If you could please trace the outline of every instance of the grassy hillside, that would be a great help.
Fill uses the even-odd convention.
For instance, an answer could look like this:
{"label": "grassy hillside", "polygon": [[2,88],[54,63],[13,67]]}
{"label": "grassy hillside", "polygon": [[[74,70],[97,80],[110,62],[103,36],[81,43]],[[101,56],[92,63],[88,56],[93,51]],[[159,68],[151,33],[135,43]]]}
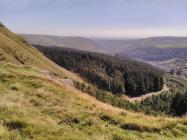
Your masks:
{"label": "grassy hillside", "polygon": [[38,35],[26,34],[22,34],[21,36],[26,39],[29,43],[37,45],[50,46],[54,46],[65,47],[77,49],[91,51],[99,51],[98,44],[94,41],[90,39],[82,37],[64,37],[48,35]]}
{"label": "grassy hillside", "polygon": [[79,80],[79,78],[74,74],[58,66],[50,60],[44,56],[33,47],[30,45],[22,38],[8,30],[6,27],[1,24],[0,27],[0,62],[8,62],[20,65],[29,65],[34,66],[40,68],[44,70],[48,70],[53,72],[56,73],[61,74],[59,75],[66,77],[64,76],[74,79]]}
{"label": "grassy hillside", "polygon": [[18,66],[10,64],[0,64],[0,97],[1,101],[0,106],[0,138],[4,140],[25,140],[29,139],[38,140],[79,140],[81,137],[81,140],[136,140],[143,139],[148,140],[152,139],[165,140],[175,139],[185,140],[187,136],[187,119],[185,118],[150,117],[144,115],[140,113],[133,113],[113,107],[98,101],[91,97],[85,94],[54,79],[48,77],[39,69],[26,66]]}

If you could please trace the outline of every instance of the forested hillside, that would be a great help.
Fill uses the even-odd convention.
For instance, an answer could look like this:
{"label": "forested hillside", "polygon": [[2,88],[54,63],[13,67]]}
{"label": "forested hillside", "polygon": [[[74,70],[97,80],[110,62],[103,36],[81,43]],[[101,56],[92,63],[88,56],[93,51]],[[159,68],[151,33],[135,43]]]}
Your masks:
{"label": "forested hillside", "polygon": [[132,96],[136,96],[144,94],[148,92],[157,91],[161,90],[164,82],[163,76],[164,76],[163,72],[149,65],[131,60],[124,60],[114,57],[98,53],[93,53],[84,51],[80,51],[66,48],[54,47],[48,47],[36,46],[39,50],[43,52],[45,55],[58,64],[68,69],[79,73],[89,81],[95,84],[101,89],[107,90],[112,92],[118,95],[125,94]]}

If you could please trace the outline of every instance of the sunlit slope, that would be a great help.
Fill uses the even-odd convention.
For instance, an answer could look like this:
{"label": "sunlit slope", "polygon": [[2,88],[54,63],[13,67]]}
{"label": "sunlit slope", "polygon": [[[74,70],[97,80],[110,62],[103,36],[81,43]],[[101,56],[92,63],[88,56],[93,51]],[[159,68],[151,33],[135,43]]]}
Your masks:
{"label": "sunlit slope", "polygon": [[50,60],[44,56],[38,51],[33,47],[30,45],[23,39],[17,35],[8,30],[6,27],[1,24],[0,25],[0,61],[13,63],[16,64],[29,65],[34,66],[40,68],[44,70],[48,70],[62,75],[62,76],[66,76],[73,79],[79,79],[76,75],[58,66]]}
{"label": "sunlit slope", "polygon": [[0,64],[0,100],[1,98],[0,107],[0,138],[4,140],[31,140],[29,139],[38,140],[105,140],[143,140],[141,139],[150,140],[170,140],[174,139],[179,140],[185,140],[187,136],[187,119],[185,118],[150,117],[139,113],[133,113],[116,108],[98,101],[92,97],[77,90],[72,87],[66,86],[62,83],[48,77],[44,74],[39,69],[26,66],[18,66],[10,64]]}

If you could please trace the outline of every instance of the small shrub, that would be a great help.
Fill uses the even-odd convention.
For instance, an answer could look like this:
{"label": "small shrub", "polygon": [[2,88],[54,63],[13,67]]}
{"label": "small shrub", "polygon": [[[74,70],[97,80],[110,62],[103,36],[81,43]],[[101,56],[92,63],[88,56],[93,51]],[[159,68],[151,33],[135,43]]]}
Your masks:
{"label": "small shrub", "polygon": [[123,136],[122,136],[118,134],[114,134],[112,139],[115,140],[124,140]]}
{"label": "small shrub", "polygon": [[33,106],[41,106],[41,104],[40,100],[35,99],[31,99],[30,102]]}
{"label": "small shrub", "polygon": [[10,85],[10,89],[16,91],[20,90],[19,89],[19,86],[16,84],[12,85]]}
{"label": "small shrub", "polygon": [[25,122],[18,120],[14,121],[9,121],[4,123],[4,125],[10,130],[20,129],[18,130],[23,129],[27,127],[27,124]]}
{"label": "small shrub", "polygon": [[128,113],[124,112],[119,113],[124,117],[128,116],[127,115],[127,114]]}
{"label": "small shrub", "polygon": [[42,84],[36,81],[29,81],[28,84],[32,87],[36,89],[43,87],[42,86]]}
{"label": "small shrub", "polygon": [[156,133],[160,132],[160,129],[156,128],[151,128],[143,126],[136,124],[129,123],[125,123],[120,125],[122,129],[133,130],[133,131],[146,132],[156,132]]}
{"label": "small shrub", "polygon": [[59,125],[64,124],[71,125],[75,124],[79,124],[80,122],[81,121],[77,118],[68,117],[64,119],[58,123]]}
{"label": "small shrub", "polygon": [[110,124],[117,125],[118,123],[118,122],[114,120],[114,119],[107,115],[103,115],[100,117],[101,119],[102,120],[109,123]]}

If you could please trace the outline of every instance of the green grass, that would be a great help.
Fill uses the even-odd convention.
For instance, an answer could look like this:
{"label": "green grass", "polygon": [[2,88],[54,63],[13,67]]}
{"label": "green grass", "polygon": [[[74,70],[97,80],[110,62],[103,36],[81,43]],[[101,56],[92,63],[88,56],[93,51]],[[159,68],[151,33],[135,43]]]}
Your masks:
{"label": "green grass", "polygon": [[7,140],[25,140],[29,139],[38,140],[81,140],[137,140],[141,139],[154,140],[165,140],[176,139],[185,140],[187,136],[187,118],[177,118],[155,117],[146,116],[142,113],[134,113],[118,109],[100,102],[89,96],[75,89],[66,87],[54,81],[49,79],[43,75],[41,71],[31,67],[23,66],[19,66],[8,64],[1,64],[0,69],[0,139]]}

